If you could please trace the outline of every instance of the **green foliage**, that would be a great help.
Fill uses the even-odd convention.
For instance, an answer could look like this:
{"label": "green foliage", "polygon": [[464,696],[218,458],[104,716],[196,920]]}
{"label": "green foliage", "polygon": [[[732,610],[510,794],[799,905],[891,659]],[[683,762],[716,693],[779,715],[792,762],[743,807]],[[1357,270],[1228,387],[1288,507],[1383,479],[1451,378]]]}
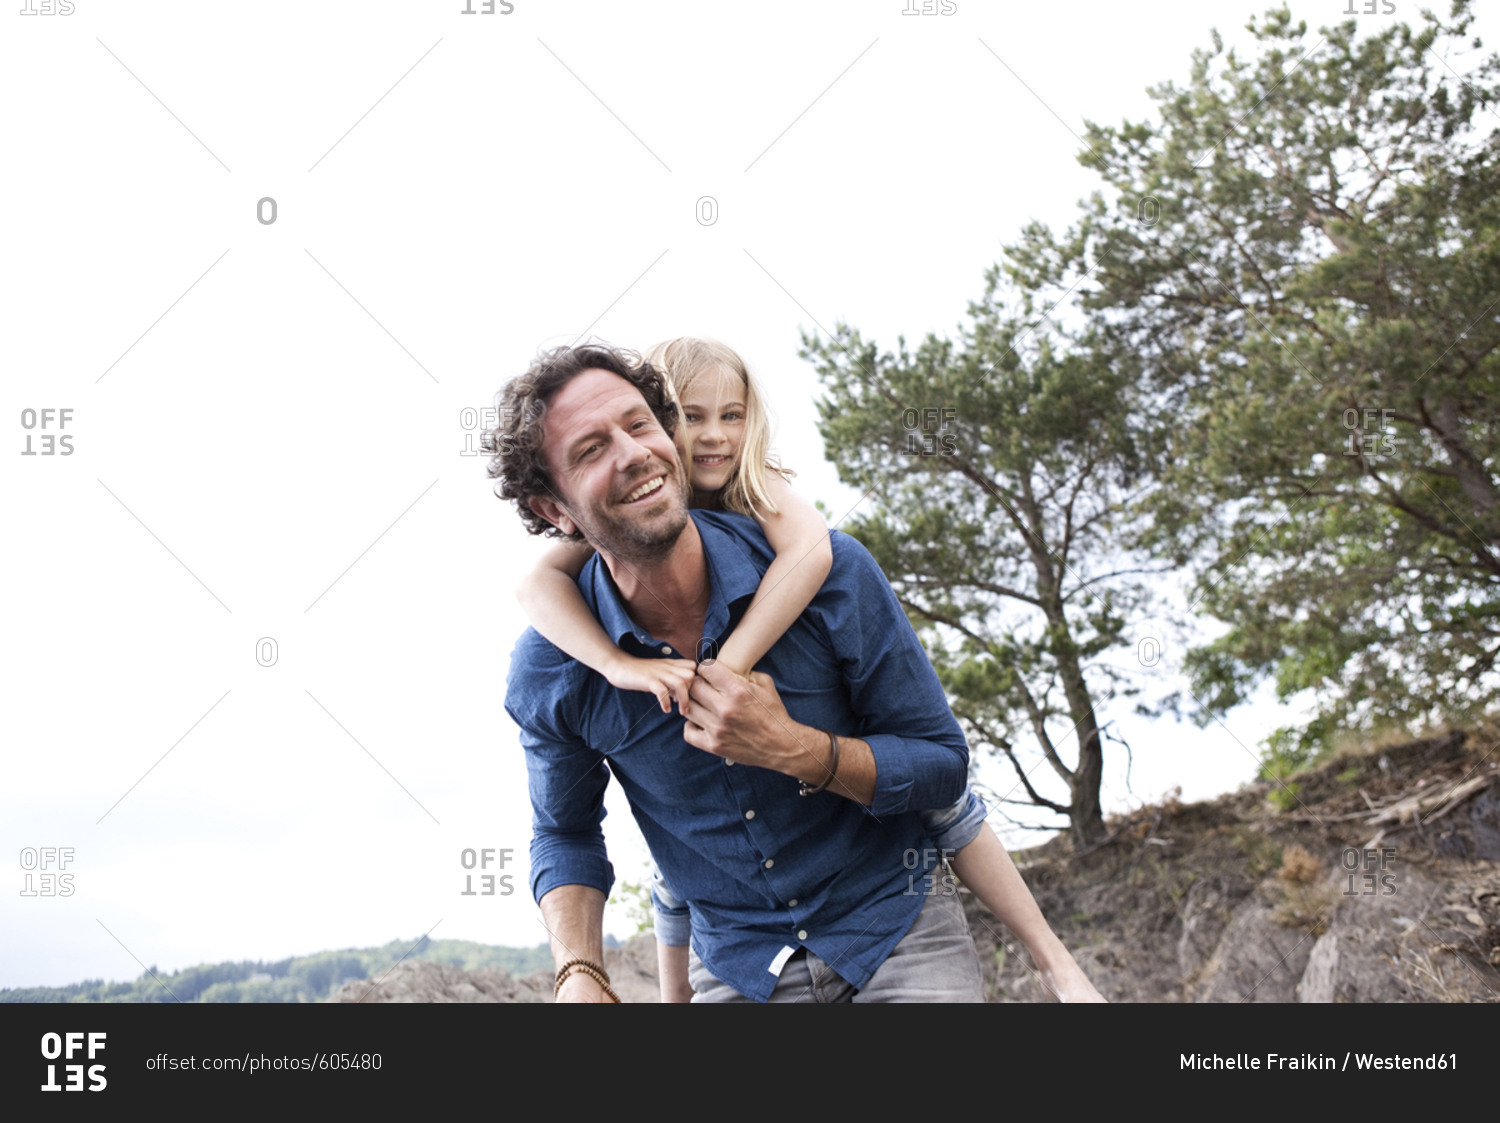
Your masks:
{"label": "green foliage", "polygon": [[[1098,803],[1103,737],[1096,706],[1134,690],[1129,679],[1101,656],[1134,640],[1126,628],[1147,597],[1128,547],[1138,530],[1129,511],[1154,451],[1139,419],[1151,411],[1139,398],[1137,370],[1051,322],[1028,323],[1016,313],[1025,296],[1008,292],[997,268],[955,340],[930,335],[912,350],[903,338],[888,352],[842,323],[828,339],[804,335],[803,355],[815,364],[826,393],[819,406],[824,445],[842,480],[867,492],[864,501],[839,527],[861,541],[880,563],[927,649],[972,744],[1010,760],[1030,802],[1067,816],[1075,836],[1086,842],[1103,832]],[[1016,730],[1024,730],[1067,788],[1060,799],[1041,795],[1020,759]]]}
{"label": "green foliage", "polygon": [[1306,731],[1289,728],[1278,729],[1268,737],[1261,758],[1261,777],[1274,783],[1266,798],[1282,813],[1297,807],[1302,786],[1288,778],[1308,768],[1315,760],[1321,750],[1318,737],[1308,735],[1317,731],[1321,723],[1315,720]]}
{"label": "green foliage", "polygon": [[624,905],[627,919],[635,925],[635,935],[654,930],[654,911],[650,896],[649,874],[646,880],[619,880],[609,899],[609,905]]}
{"label": "green foliage", "polygon": [[[1214,41],[1193,55],[1187,83],[1155,86],[1156,120],[1088,126],[1081,161],[1102,179],[1076,224],[1060,234],[1033,222],[1010,247],[958,335],[884,350],[841,323],[830,339],[803,339],[825,387],[820,429],[842,479],[868,493],[843,528],[862,540],[886,570],[975,743],[1011,760],[1031,801],[1078,820],[1096,783],[1101,730],[1093,707],[1133,688],[1099,657],[1125,643],[1145,596],[1141,558],[1191,573],[1191,610],[1217,618],[1227,630],[1186,657],[1194,720],[1207,725],[1268,680],[1282,699],[1310,693],[1318,715],[1306,729],[1278,733],[1266,750],[1264,774],[1280,779],[1330,752],[1333,734],[1474,720],[1493,710],[1500,693],[1500,279],[1500,56],[1476,57],[1471,0],[1455,0],[1447,21],[1431,13],[1363,36],[1352,18],[1312,37],[1284,6],[1247,25],[1256,43],[1244,56]],[[1066,803],[1045,797],[1026,781],[1014,741],[1026,728],[1072,796]],[[1061,760],[1046,725],[1053,717],[1076,722],[1082,749],[1074,769]],[[912,436],[937,439],[930,455],[910,455]],[[910,419],[953,417],[915,434]],[[1293,784],[1272,797],[1295,806]]]}
{"label": "green foliage", "polygon": [[1298,805],[1302,786],[1296,782],[1290,782],[1278,779],[1277,785],[1270,790],[1267,797],[1270,803],[1279,811],[1284,813],[1292,810]]}
{"label": "green foliage", "polygon": [[1158,485],[1146,494],[1152,549],[1195,573],[1194,606],[1229,625],[1227,633],[1188,658],[1197,720],[1207,723],[1268,679],[1281,697],[1313,691],[1322,721],[1276,753],[1306,758],[1326,749],[1330,730],[1470,721],[1492,710],[1500,693],[1500,315],[1500,131],[1495,130],[1500,55],[1476,59],[1465,40],[1473,5],[1457,0],[1447,21],[1424,10],[1420,26],[1394,25],[1360,39],[1355,19],[1312,35],[1282,7],[1249,25],[1257,44],[1247,58],[1215,44],[1194,54],[1188,83],[1154,87],[1159,119],[1088,128],[1081,162],[1099,172],[1105,188],[1085,203],[1079,224],[1060,235],[1034,224],[1008,254],[1007,270],[1034,309],[1073,287],[1099,348],[1138,365],[1150,396],[1174,423],[1161,429]]}
{"label": "green foliage", "polygon": [[154,967],[134,981],[108,983],[97,979],[67,986],[0,989],[0,1002],[316,1002],[329,1000],[347,981],[380,976],[402,958],[445,963],[470,969],[495,966],[518,976],[552,968],[552,957],[546,944],[530,949],[499,947],[458,940],[431,941],[423,937],[415,946],[409,941],[394,941],[382,947],[324,952],[270,962],[246,961],[194,966],[167,974]]}

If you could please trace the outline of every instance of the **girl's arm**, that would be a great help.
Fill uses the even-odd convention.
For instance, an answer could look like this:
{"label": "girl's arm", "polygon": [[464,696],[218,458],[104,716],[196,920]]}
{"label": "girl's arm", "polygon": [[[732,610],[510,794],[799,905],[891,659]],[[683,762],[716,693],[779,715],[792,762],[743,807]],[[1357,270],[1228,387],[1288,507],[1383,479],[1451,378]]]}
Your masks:
{"label": "girl's arm", "polygon": [[658,973],[662,1003],[690,1002],[694,993],[689,980],[689,949],[691,933],[690,908],[668,888],[658,868],[653,864],[652,879],[649,892],[657,943]]}
{"label": "girl's arm", "polygon": [[779,512],[758,519],[776,556],[761,581],[751,605],[717,657],[722,664],[741,675],[746,675],[805,609],[821,587],[832,567],[832,549],[828,528],[815,506],[796,494],[781,474],[767,471],[767,489]]}
{"label": "girl's arm", "polygon": [[1001,922],[1020,938],[1031,955],[1046,993],[1060,1002],[1102,1003],[1107,1001],[1098,991],[1048,924],[1009,855],[993,830],[985,823],[975,838],[953,857],[952,866],[959,878]]}
{"label": "girl's arm", "polygon": [[520,581],[517,598],[536,630],[561,650],[599,673],[618,689],[639,690],[655,694],[664,712],[670,712],[672,699],[676,698],[680,707],[686,703],[694,672],[692,662],[682,659],[645,659],[628,656],[612,642],[587,607],[575,581],[593,550],[584,542],[565,542],[549,548],[535,568]]}
{"label": "girl's arm", "polygon": [[681,1003],[690,1002],[694,993],[689,982],[689,945],[673,946],[657,941],[659,985],[662,1003]]}

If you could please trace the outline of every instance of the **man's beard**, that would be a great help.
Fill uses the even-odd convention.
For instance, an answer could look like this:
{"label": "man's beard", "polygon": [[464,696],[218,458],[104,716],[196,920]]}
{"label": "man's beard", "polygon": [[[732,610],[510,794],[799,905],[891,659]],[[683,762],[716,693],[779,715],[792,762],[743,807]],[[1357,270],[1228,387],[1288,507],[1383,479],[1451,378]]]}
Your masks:
{"label": "man's beard", "polygon": [[[676,474],[670,473],[663,482],[663,488],[675,487],[675,500],[668,510],[644,521],[615,506],[602,510],[591,510],[585,513],[570,513],[579,530],[595,549],[632,564],[647,565],[663,560],[674,547],[689,519],[686,503],[684,499],[685,481],[679,464]],[[643,473],[641,479],[647,478],[652,473]]]}

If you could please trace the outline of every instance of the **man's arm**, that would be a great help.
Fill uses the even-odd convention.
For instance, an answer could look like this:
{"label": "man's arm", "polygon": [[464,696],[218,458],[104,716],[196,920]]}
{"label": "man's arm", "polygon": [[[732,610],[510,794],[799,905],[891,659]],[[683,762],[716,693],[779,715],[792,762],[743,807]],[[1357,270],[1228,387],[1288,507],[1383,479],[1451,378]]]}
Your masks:
{"label": "man's arm", "polygon": [[[882,571],[864,547],[846,535],[834,533],[835,568],[808,610],[825,627],[864,737],[840,736],[837,772],[827,789],[869,807],[878,816],[951,805],[967,783],[968,747],[931,664]],[[745,679],[715,664],[700,666],[692,691],[684,736],[689,744],[732,760],[780,771],[816,786],[828,779],[832,752],[827,733],[790,719],[769,676],[757,672]]]}
{"label": "man's arm", "polygon": [[[543,923],[548,929],[555,970],[573,959],[581,958],[603,968],[603,944],[602,921],[606,898],[599,890],[586,885],[570,884],[559,886],[545,894],[540,902]],[[583,971],[573,971],[555,996],[558,1002],[610,1002],[600,983]]]}
{"label": "man's arm", "polygon": [[[533,819],[531,850],[531,886],[547,928],[556,967],[578,957],[603,967],[602,921],[605,899],[614,879],[602,833],[603,801],[610,774],[601,754],[589,748],[570,728],[575,723],[559,711],[578,699],[578,689],[559,689],[555,676],[568,672],[538,646],[521,643],[513,654],[505,708],[518,727],[526,758]],[[601,987],[583,972],[573,972],[558,993],[558,1001],[608,1001]]]}

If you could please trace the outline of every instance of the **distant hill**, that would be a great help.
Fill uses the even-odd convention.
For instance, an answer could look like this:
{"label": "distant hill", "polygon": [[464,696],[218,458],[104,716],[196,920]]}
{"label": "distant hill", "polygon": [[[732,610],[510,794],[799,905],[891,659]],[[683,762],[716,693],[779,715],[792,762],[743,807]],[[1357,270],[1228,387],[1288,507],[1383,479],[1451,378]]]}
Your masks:
{"label": "distant hill", "polygon": [[412,940],[395,940],[381,947],[327,951],[275,961],[244,961],[195,966],[168,974],[154,969],[129,982],[86,981],[61,987],[0,988],[0,1002],[317,1002],[330,1000],[346,982],[379,978],[400,961],[418,961],[472,970],[497,968],[516,976],[551,969],[553,959],[545,944],[532,948],[501,947],[460,940],[431,940],[423,936],[414,949]]}

